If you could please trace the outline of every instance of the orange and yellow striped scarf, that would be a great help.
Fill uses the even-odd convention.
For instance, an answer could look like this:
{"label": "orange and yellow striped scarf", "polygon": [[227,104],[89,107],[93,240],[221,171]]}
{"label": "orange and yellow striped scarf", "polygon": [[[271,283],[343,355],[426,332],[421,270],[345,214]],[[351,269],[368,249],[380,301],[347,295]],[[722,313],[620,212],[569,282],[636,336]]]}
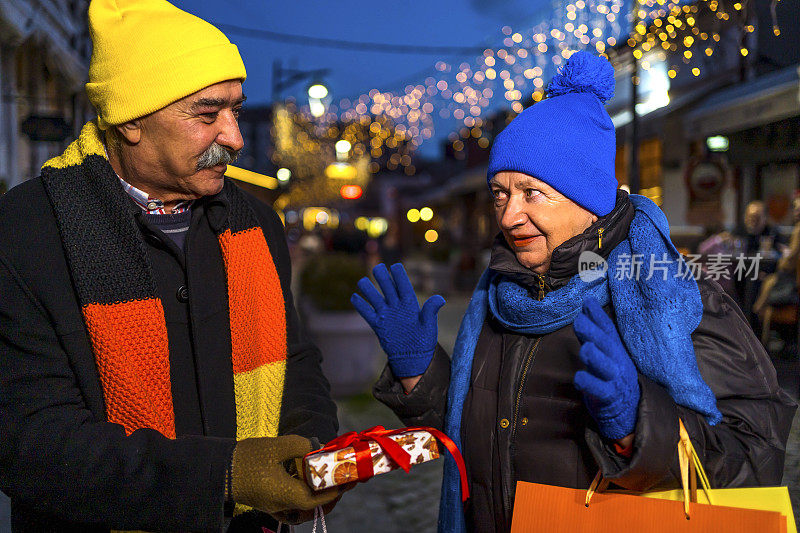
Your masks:
{"label": "orange and yellow striped scarf", "polygon": [[[164,313],[140,231],[129,211],[129,201],[106,157],[101,132],[93,121],[84,126],[78,139],[60,156],[47,161],[42,169],[42,178],[54,210],[96,361],[104,396],[108,421],[121,424],[129,434],[141,428],[155,429],[170,438],[175,438],[175,420],[171,392],[168,341]],[[218,236],[227,277],[236,413],[237,439],[277,435],[286,366],[286,316],[280,281],[265,238],[254,213],[238,189],[226,186],[231,206],[227,226]]]}

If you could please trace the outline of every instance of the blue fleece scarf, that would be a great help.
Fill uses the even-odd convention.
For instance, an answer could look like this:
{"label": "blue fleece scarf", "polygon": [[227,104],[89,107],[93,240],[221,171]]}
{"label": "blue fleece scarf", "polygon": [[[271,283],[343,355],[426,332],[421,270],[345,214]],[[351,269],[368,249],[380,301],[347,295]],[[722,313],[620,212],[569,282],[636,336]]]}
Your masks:
{"label": "blue fleece scarf", "polygon": [[[488,311],[509,330],[524,334],[542,335],[571,324],[580,310],[584,298],[591,294],[603,305],[612,302],[620,335],[639,372],[665,387],[676,403],[702,413],[712,426],[722,419],[713,393],[700,375],[691,338],[702,317],[703,307],[696,281],[669,238],[669,227],[665,215],[652,201],[641,195],[629,195],[636,211],[627,238],[612,251],[608,259],[608,269],[603,276],[575,276],[564,286],[539,301],[531,297],[526,289],[488,269],[483,273],[472,296],[457,336],[452,359],[445,429],[449,437],[461,448],[460,431],[463,406],[470,384],[475,347]],[[439,533],[458,533],[466,531],[460,492],[458,469],[448,455],[445,461],[439,520]]]}

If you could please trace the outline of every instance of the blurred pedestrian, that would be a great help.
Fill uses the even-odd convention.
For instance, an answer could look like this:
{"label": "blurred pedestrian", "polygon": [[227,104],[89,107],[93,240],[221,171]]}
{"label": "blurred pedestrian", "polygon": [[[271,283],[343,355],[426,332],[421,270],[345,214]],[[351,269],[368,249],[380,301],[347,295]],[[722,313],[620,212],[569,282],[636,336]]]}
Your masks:
{"label": "blurred pedestrian", "polygon": [[776,226],[769,224],[764,202],[757,200],[749,202],[745,209],[743,217],[744,232],[742,236],[745,254],[754,255],[759,252],[764,258],[775,258],[781,254],[785,248],[785,243]]}
{"label": "blurred pedestrian", "polygon": [[776,271],[765,278],[762,285],[757,299],[753,306],[753,311],[761,318],[762,342],[766,345],[769,341],[769,336],[777,308],[794,306],[794,311],[786,309],[785,313],[789,315],[788,320],[792,338],[787,344],[796,346],[798,312],[797,307],[800,300],[798,296],[798,288],[800,284],[798,277],[798,261],[800,257],[800,191],[796,191],[792,201],[794,225],[788,246],[785,250],[783,255],[777,263]]}
{"label": "blurred pedestrian", "polygon": [[221,531],[230,519],[230,532],[276,529],[277,521],[294,522],[312,517],[316,506],[333,503],[338,490],[315,493],[283,466],[313,449],[312,439],[329,440],[337,434],[336,412],[320,367],[320,352],[301,334],[291,295],[289,258],[282,225],[274,210],[236,187],[222,175],[244,145],[236,120],[243,102],[242,83],[247,74],[237,49],[216,27],[161,0],[91,0],[88,13],[93,45],[87,93],[98,113],[62,155],[45,163],[39,176],[9,191],[0,202],[0,488],[10,496],[13,531]]}
{"label": "blurred pedestrian", "polygon": [[792,209],[793,227],[788,246],[786,248],[782,257],[779,261],[777,267],[778,271],[793,272],[799,275],[798,268],[798,260],[800,260],[800,190],[794,191],[792,202]]}
{"label": "blurred pedestrian", "polygon": [[509,532],[516,482],[525,481],[579,488],[588,487],[599,467],[606,479],[631,490],[680,486],[677,464],[678,418],[684,422],[714,487],[778,484],[782,477],[786,441],[796,405],[778,385],[774,368],[730,297],[712,280],[694,278],[670,240],[667,218],[649,198],[618,191],[614,172],[615,130],[603,103],[613,95],[614,72],[607,60],[577,51],[550,83],[548,98],[524,111],[496,137],[490,156],[488,178],[500,232],[494,244],[491,261],[474,292],[456,341],[452,361],[437,342],[436,314],[445,301],[433,295],[420,309],[402,265],[378,266],[374,272],[380,291],[365,277],[352,302],[375,331],[388,357],[388,365],[373,392],[407,424],[443,428],[460,446],[466,463],[470,498],[462,507],[457,472],[451,459],[445,465],[438,531]]}
{"label": "blurred pedestrian", "polygon": [[743,231],[739,237],[742,243],[743,260],[755,269],[754,275],[735,280],[738,292],[741,296],[740,305],[751,326],[759,336],[763,337],[766,332],[762,328],[762,323],[754,309],[765,276],[775,273],[778,259],[785,249],[784,242],[776,227],[768,223],[765,205],[761,200],[755,200],[747,204],[743,216]]}

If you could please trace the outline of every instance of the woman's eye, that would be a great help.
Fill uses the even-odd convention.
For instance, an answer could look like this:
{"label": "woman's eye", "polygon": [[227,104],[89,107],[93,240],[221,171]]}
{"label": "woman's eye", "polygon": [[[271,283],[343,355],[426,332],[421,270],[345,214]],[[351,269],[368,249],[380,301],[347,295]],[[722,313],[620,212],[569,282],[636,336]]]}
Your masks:
{"label": "woman's eye", "polygon": [[541,191],[540,191],[536,189],[526,189],[525,192],[527,198],[533,198],[541,194]]}

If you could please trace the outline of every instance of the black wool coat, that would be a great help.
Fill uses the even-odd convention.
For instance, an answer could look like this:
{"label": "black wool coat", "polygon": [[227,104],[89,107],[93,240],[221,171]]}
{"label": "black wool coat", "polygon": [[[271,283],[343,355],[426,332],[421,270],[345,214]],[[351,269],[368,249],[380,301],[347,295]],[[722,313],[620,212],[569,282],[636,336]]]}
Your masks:
{"label": "black wool coat", "polygon": [[[11,497],[13,531],[104,532],[110,529],[160,531],[220,531],[225,523],[223,508],[225,475],[235,443],[236,425],[226,280],[223,262],[214,228],[226,219],[228,204],[225,191],[235,186],[229,181],[221,193],[195,202],[184,254],[166,234],[147,224],[138,207],[131,201],[130,212],[139,225],[164,309],[169,341],[171,378],[177,438],[172,440],[153,430],[141,429],[127,437],[122,426],[106,422],[104,399],[89,339],[73,286],[52,209],[40,178],[16,186],[0,199],[0,488]],[[290,290],[290,261],[282,225],[274,210],[246,194],[260,224],[281,282],[287,321],[287,362],[278,433],[315,437],[324,442],[334,437],[338,429],[335,406],[320,367],[321,353],[302,333]],[[262,513],[232,524],[231,530],[261,532],[261,526],[275,523]]]}

